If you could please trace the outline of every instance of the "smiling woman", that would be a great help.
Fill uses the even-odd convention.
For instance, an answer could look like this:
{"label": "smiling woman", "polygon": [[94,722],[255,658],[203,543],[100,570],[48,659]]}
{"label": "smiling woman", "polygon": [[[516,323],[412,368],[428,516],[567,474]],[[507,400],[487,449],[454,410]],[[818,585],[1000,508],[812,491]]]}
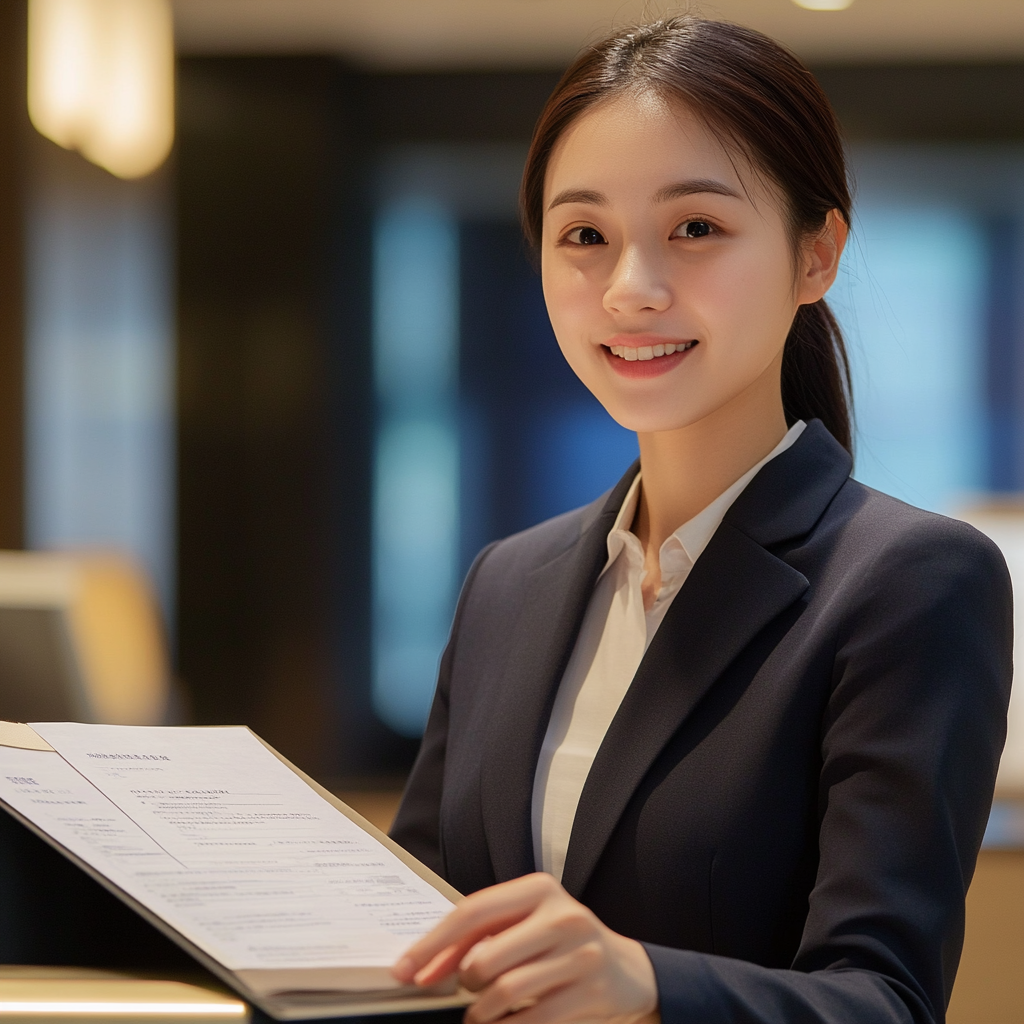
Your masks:
{"label": "smiling woman", "polygon": [[[785,218],[785,239],[792,254],[788,262],[793,284],[808,241],[823,229],[834,247],[831,266],[825,268],[826,287],[831,284],[851,216],[851,201],[837,123],[826,98],[804,67],[786,52],[755,32],[724,32],[721,23],[691,21],[688,33],[657,39],[656,27],[625,35],[582,56],[545,108],[537,127],[523,181],[521,201],[524,228],[530,244],[540,251],[545,228],[557,207],[587,204],[607,209],[609,198],[598,189],[573,183],[562,189],[553,184],[552,160],[574,135],[584,132],[583,145],[592,144],[588,166],[609,174],[617,157],[619,182],[629,187],[638,152],[644,152],[650,191],[632,198],[662,207],[662,217],[672,222],[672,237],[698,239],[729,232],[710,210]],[[789,419],[819,417],[847,450],[851,445],[848,405],[849,371],[841,334],[821,292],[816,301],[800,300],[788,322],[782,392]],[[575,124],[581,112],[599,103],[619,106],[618,116],[606,116],[596,130]],[[643,62],[629,59],[637,44],[645,46]],[[786,270],[786,255],[775,253],[779,270]],[[583,244],[605,240],[595,232]],[[689,159],[673,162],[685,148]]]}
{"label": "smiling woman", "polygon": [[938,1022],[944,1018],[963,939],[964,898],[981,841],[1003,740],[1010,680],[1011,602],[1006,568],[995,546],[969,527],[907,505],[851,480],[848,374],[842,337],[826,303],[852,219],[842,144],[829,104],[808,70],[769,38],[736,26],[684,16],[624,31],[586,50],[562,78],[538,122],[520,193],[525,234],[539,254],[547,310],[564,358],[612,416],[638,435],[640,458],[608,496],[484,549],[469,572],[452,628],[423,745],[391,834],[469,897],[393,968],[398,979],[429,986],[454,973],[480,997],[466,1013],[471,1024],[617,1020],[621,1022]]}
{"label": "smiling woman", "polygon": [[[606,101],[567,131],[552,150],[547,172],[547,192],[554,195],[544,210],[542,258],[544,288],[555,332],[568,363],[620,423],[641,433],[679,429],[709,416],[734,401],[778,403],[784,343],[799,306],[820,300],[835,274],[846,228],[840,218],[827,218],[814,243],[792,254],[783,204],[742,155],[732,153],[703,122],[677,101],[644,91]],[[631,387],[623,382],[661,377],[660,386]],[[598,179],[599,189],[572,188],[572,182]],[[775,432],[785,434],[782,409],[776,408]],[[634,153],[645,152],[643,167],[636,168]]]}

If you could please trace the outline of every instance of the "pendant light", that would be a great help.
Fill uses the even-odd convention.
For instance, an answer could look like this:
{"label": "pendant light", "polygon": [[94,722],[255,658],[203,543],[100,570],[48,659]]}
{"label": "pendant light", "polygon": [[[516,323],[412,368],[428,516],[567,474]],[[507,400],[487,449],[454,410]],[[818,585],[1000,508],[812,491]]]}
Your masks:
{"label": "pendant light", "polygon": [[121,178],[134,178],[150,173],[165,160],[174,138],[174,70],[173,25],[169,0],[29,0],[28,35],[28,100],[30,119],[39,132],[65,148],[79,150],[85,157]]}

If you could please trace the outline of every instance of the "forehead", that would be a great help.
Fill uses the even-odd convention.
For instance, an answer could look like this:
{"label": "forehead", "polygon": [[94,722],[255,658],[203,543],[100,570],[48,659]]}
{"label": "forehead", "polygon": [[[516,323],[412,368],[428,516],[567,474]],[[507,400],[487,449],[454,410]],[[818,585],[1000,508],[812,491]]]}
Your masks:
{"label": "forehead", "polygon": [[545,178],[545,206],[553,194],[565,188],[589,188],[608,194],[611,199],[616,193],[645,198],[672,181],[694,178],[718,180],[751,198],[758,192],[757,176],[744,155],[734,146],[729,146],[680,100],[667,100],[651,92],[618,96],[601,102],[582,114],[559,139],[549,161]]}

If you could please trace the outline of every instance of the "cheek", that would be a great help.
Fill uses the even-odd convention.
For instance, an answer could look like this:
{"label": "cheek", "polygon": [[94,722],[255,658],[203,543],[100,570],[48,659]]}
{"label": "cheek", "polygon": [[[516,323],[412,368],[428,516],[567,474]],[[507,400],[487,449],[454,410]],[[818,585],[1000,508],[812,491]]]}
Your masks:
{"label": "cheek", "polygon": [[777,348],[783,341],[795,309],[792,274],[787,254],[779,254],[774,247],[731,254],[719,261],[705,265],[691,280],[687,289],[694,308],[720,343],[735,351],[735,346],[757,350],[764,347]]}
{"label": "cheek", "polygon": [[573,354],[586,344],[586,339],[603,312],[601,291],[576,268],[562,266],[554,267],[546,266],[542,271],[542,286],[548,314],[559,345],[569,362],[573,363]]}

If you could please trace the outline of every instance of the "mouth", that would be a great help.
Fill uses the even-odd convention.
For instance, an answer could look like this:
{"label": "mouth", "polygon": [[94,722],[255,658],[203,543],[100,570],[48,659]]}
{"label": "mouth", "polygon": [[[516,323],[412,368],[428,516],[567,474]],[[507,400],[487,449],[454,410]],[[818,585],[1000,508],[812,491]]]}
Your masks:
{"label": "mouth", "polygon": [[680,343],[661,343],[651,346],[628,346],[620,345],[606,346],[613,355],[627,361],[648,361],[661,358],[678,352],[685,352],[697,345],[696,339]]}
{"label": "mouth", "polygon": [[655,344],[634,346],[626,345],[603,345],[606,357],[612,368],[621,376],[635,379],[659,376],[672,369],[682,361],[688,353],[700,343],[696,339],[683,342],[659,342]]}

